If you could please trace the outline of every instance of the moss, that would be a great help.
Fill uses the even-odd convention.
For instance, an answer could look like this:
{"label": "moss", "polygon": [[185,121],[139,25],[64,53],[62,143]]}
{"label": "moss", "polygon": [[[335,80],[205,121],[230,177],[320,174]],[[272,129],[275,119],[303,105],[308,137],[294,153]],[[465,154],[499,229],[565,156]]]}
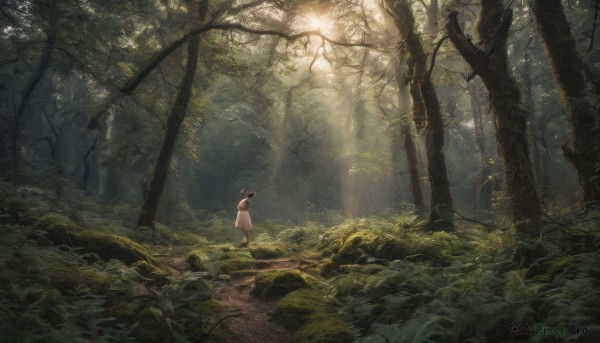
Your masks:
{"label": "moss", "polygon": [[256,276],[255,285],[251,292],[253,296],[261,298],[271,298],[283,296],[295,290],[308,287],[308,284],[304,275],[300,272],[296,270],[271,270],[260,273]]}
{"label": "moss", "polygon": [[337,254],[332,255],[332,261],[337,264],[356,263],[362,259],[366,260],[367,257],[370,256],[373,250],[373,244],[377,238],[377,236],[363,231],[359,231],[349,236],[340,248]]}
{"label": "moss", "polygon": [[377,240],[373,255],[380,259],[385,259],[389,260],[398,259],[408,255],[408,250],[405,243],[397,239],[393,238],[386,237],[382,237]]}
{"label": "moss", "polygon": [[261,244],[250,249],[251,256],[257,259],[262,259],[277,258],[281,257],[285,254],[285,250],[281,244]]}
{"label": "moss", "polygon": [[278,324],[294,332],[294,341],[301,343],[325,343],[350,342],[354,340],[349,327],[336,316],[335,312],[317,291],[306,289],[301,289],[290,293],[279,302],[275,310],[271,315],[271,319]]}
{"label": "moss", "polygon": [[319,260],[312,260],[304,260],[300,262],[298,269],[307,274],[315,276],[325,276],[332,272],[336,267],[336,265],[332,263],[329,259]]}
{"label": "moss", "polygon": [[71,266],[65,266],[65,269],[55,269],[48,276],[50,279],[50,284],[62,292],[68,292],[83,287],[88,288],[95,293],[105,293],[106,289],[110,286],[112,279],[110,275],[104,272],[96,270],[92,268],[82,268]]}
{"label": "moss", "polygon": [[23,199],[19,198],[4,198],[0,200],[0,224],[11,224],[30,225],[34,223],[36,219],[34,215],[27,205]]}
{"label": "moss", "polygon": [[337,264],[358,263],[366,263],[369,257],[373,257],[377,259],[391,260],[405,257],[408,253],[407,244],[399,239],[387,234],[382,233],[378,234],[372,233],[364,230],[360,230],[353,233],[347,237],[337,252],[337,254],[332,255],[332,261]]}
{"label": "moss", "polygon": [[285,242],[297,244],[302,243],[305,238],[306,234],[306,231],[302,228],[295,228],[291,229],[287,229],[282,231],[277,235],[277,239]]}
{"label": "moss", "polygon": [[167,270],[158,267],[145,261],[138,261],[132,264],[132,268],[141,275],[152,280],[154,284],[163,285],[169,282],[168,277],[171,274]]}
{"label": "moss", "polygon": [[356,274],[354,273],[365,274],[375,274],[386,269],[385,267],[380,265],[374,264],[369,264],[365,265],[346,265],[340,266],[339,271],[342,273],[349,273]]}
{"label": "moss", "polygon": [[327,313],[328,309],[326,306],[324,297],[315,290],[304,289],[300,289],[286,295],[283,299],[279,301],[274,311],[271,315],[271,320],[285,328],[292,331],[296,331],[310,321],[311,315],[321,313]]}
{"label": "moss", "polygon": [[114,259],[118,259],[127,264],[132,264],[138,261],[144,261],[153,266],[153,270],[157,273],[161,275],[168,273],[167,269],[160,263],[151,257],[145,248],[137,243],[127,238],[78,227],[69,222],[68,218],[57,214],[47,214],[39,219],[35,225],[36,229],[46,232],[47,239],[57,244],[62,244],[70,246],[83,248],[83,251],[93,253],[105,260]]}
{"label": "moss", "polygon": [[215,267],[217,274],[227,274],[233,271],[251,268],[254,264],[254,260],[251,255],[249,251],[245,250],[223,249],[224,250],[219,257]]}
{"label": "moss", "polygon": [[312,316],[310,321],[299,330],[294,336],[295,342],[302,343],[345,343],[354,341],[354,338],[348,326],[338,318],[330,315],[320,314]]}
{"label": "moss", "polygon": [[204,248],[200,248],[192,251],[188,256],[187,261],[189,265],[191,270],[196,271],[204,271],[208,270],[207,263],[209,259],[207,252]]}

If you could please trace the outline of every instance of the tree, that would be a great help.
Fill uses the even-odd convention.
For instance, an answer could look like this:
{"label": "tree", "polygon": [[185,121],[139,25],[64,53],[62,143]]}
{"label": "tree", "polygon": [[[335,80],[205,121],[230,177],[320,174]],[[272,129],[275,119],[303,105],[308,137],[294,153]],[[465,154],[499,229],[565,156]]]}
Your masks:
{"label": "tree", "polygon": [[52,56],[55,50],[57,35],[57,8],[56,1],[52,0],[43,1],[33,4],[33,11],[40,17],[44,19],[44,28],[46,35],[45,41],[40,58],[30,78],[27,82],[23,91],[17,108],[12,120],[10,131],[10,152],[12,161],[12,175],[10,178],[15,185],[18,184],[20,164],[20,138],[22,129],[21,123],[25,110],[36,87],[43,77],[49,67]]}
{"label": "tree", "polygon": [[569,120],[573,129],[573,139],[572,144],[563,146],[563,153],[578,171],[580,190],[583,207],[587,209],[600,207],[600,131],[598,127],[598,114],[594,107],[594,101],[590,91],[590,86],[584,75],[583,63],[578,53],[560,0],[534,0],[534,11],[540,34],[544,42],[556,77],[561,89]]}
{"label": "tree", "polygon": [[486,147],[486,139],[484,127],[484,123],[481,105],[478,101],[478,97],[479,93],[477,88],[472,81],[469,87],[469,95],[471,107],[471,111],[473,118],[476,141],[480,155],[481,166],[480,179],[476,192],[477,196],[476,202],[476,206],[485,209],[491,209],[492,205],[493,179],[490,177],[492,173],[492,169],[490,165]]}
{"label": "tree", "polygon": [[395,76],[398,87],[398,93],[397,91],[399,105],[397,123],[400,127],[401,134],[403,138],[409,173],[410,177],[411,191],[414,204],[419,214],[423,214],[426,208],[421,187],[419,168],[419,162],[417,156],[417,152],[412,133],[413,128],[408,118],[410,106],[410,91],[404,76],[407,70],[406,64],[403,58],[404,54],[399,54],[397,61],[395,63]]}
{"label": "tree", "polygon": [[540,217],[542,208],[534,178],[529,153],[529,149],[527,137],[527,114],[523,107],[517,83],[509,73],[507,65],[507,38],[512,19],[512,12],[510,8],[505,9],[502,0],[482,0],[477,30],[483,44],[481,48],[474,45],[464,34],[458,22],[458,14],[455,10],[449,14],[449,18],[446,28],[450,39],[458,51],[473,69],[467,80],[472,79],[476,74],[481,77],[488,91],[490,101],[494,114],[497,128],[496,137],[505,165],[506,184],[512,210],[512,219],[518,232],[535,237],[539,233]]}
{"label": "tree", "polygon": [[[155,166],[152,172],[144,183],[144,203],[140,211],[138,222],[138,226],[154,227],[154,221],[162,192],[167,179],[170,164],[176,140],[187,111],[193,89],[193,83],[197,68],[200,40],[200,36],[195,36],[188,42],[186,61],[185,73],[179,86],[179,90],[170,114],[168,118],[164,137]],[[201,22],[207,14],[208,5],[207,0],[202,0],[199,4],[199,18]]]}
{"label": "tree", "polygon": [[395,23],[403,40],[403,51],[408,55],[407,62],[409,68],[408,75],[411,96],[413,101],[413,116],[417,129],[425,129],[427,158],[428,162],[428,173],[431,186],[431,208],[429,224],[431,229],[453,229],[454,215],[453,203],[450,191],[444,154],[444,129],[440,107],[435,89],[430,79],[424,50],[415,28],[415,20],[409,2],[404,0],[386,0],[389,14],[395,19]]}

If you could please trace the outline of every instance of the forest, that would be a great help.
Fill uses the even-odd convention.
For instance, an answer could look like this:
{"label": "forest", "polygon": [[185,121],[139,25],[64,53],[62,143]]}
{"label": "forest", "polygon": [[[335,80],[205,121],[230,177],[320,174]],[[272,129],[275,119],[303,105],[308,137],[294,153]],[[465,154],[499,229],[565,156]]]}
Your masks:
{"label": "forest", "polygon": [[224,343],[535,342],[600,342],[600,40],[597,36],[600,0],[0,0],[0,342],[220,342]]}

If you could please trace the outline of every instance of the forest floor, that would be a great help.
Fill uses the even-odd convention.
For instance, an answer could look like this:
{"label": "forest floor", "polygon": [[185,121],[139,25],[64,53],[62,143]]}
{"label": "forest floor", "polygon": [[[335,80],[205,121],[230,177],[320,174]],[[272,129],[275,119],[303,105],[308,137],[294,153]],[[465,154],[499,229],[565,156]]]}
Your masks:
{"label": "forest floor", "polygon": [[268,314],[273,311],[277,303],[277,300],[261,300],[257,299],[250,294],[254,284],[256,274],[260,271],[264,271],[282,269],[295,269],[299,263],[293,260],[279,259],[270,260],[264,259],[256,259],[254,268],[249,270],[239,271],[233,279],[226,285],[221,294],[220,303],[226,313],[239,314],[231,319],[229,323],[232,330],[247,342],[266,343],[283,343],[292,342],[292,335],[269,321]]}
{"label": "forest floor", "polygon": [[[240,337],[242,342],[265,343],[292,343],[292,334],[269,321],[268,314],[274,310],[278,300],[272,299],[258,299],[252,296],[251,292],[254,285],[256,274],[264,271],[297,269],[299,261],[287,259],[255,259],[254,267],[250,269],[235,271],[232,278],[223,289],[220,295],[219,301],[224,311],[228,324],[234,333]],[[152,255],[166,266],[174,276],[180,275],[187,267],[187,252],[182,250],[169,250],[167,251],[158,251]]]}

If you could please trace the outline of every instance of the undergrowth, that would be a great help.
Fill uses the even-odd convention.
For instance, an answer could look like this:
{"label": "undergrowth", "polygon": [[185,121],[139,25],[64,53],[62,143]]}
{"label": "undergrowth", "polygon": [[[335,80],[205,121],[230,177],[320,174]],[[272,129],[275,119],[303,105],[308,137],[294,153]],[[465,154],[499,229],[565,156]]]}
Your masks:
{"label": "undergrowth", "polygon": [[[455,232],[424,232],[415,216],[392,215],[340,222],[337,213],[324,222],[309,221],[301,225],[272,221],[255,224],[253,246],[248,250],[233,247],[242,235],[232,227],[232,219],[215,216],[179,225],[158,225],[156,241],[161,249],[181,248],[188,253],[188,270],[179,275],[170,275],[166,283],[156,283],[135,264],[128,265],[116,259],[104,260],[94,253],[66,245],[52,245],[34,223],[49,212],[62,214],[74,227],[124,236],[150,247],[151,233],[132,229],[131,208],[126,205],[106,206],[89,199],[82,192],[66,192],[60,205],[53,205],[51,200],[37,199],[30,201],[4,198],[0,203],[0,328],[3,340],[14,342],[120,342],[131,341],[154,342],[184,342],[195,341],[234,342],[240,340],[221,319],[227,317],[215,300],[227,279],[222,274],[249,267],[257,259],[284,257],[299,260],[302,272],[318,281],[318,291],[332,307],[357,342],[600,342],[600,293],[597,287],[600,276],[600,217],[598,213],[548,220],[540,239],[524,241],[502,226],[494,227],[459,221]],[[299,337],[315,337],[309,329],[317,325],[306,325]]]}

